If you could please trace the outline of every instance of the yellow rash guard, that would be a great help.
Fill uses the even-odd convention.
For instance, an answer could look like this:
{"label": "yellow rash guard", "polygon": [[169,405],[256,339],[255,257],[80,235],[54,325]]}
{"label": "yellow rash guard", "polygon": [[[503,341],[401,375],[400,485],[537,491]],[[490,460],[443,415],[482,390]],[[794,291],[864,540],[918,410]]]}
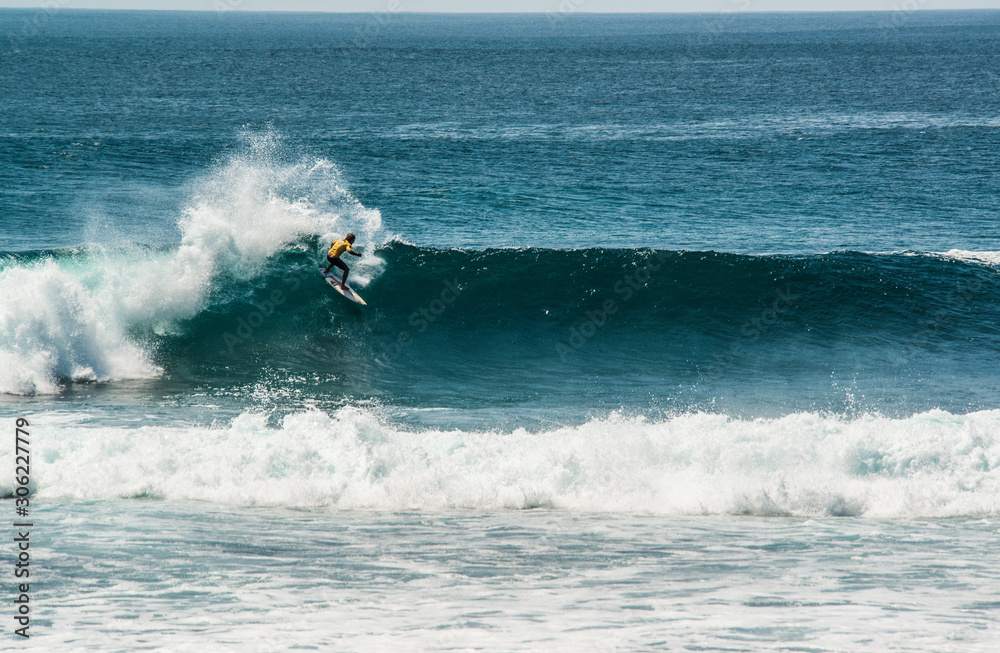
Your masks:
{"label": "yellow rash guard", "polygon": [[338,257],[346,251],[352,251],[350,243],[346,239],[342,239],[335,242],[329,251],[327,256],[334,257]]}

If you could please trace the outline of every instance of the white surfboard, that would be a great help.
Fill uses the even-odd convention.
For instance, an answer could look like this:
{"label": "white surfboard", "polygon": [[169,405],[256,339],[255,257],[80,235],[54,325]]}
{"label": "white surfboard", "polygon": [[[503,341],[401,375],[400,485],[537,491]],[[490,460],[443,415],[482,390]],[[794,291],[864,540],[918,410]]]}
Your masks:
{"label": "white surfboard", "polygon": [[321,273],[327,283],[343,296],[353,301],[362,305],[367,305],[363,298],[359,295],[349,286],[341,286],[340,279],[342,277],[336,277],[332,274],[323,273],[323,268],[320,268]]}

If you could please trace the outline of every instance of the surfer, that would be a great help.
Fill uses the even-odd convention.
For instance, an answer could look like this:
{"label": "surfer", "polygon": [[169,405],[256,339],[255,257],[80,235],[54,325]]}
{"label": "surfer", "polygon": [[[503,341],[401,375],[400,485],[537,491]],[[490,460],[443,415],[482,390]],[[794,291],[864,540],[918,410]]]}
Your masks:
{"label": "surfer", "polygon": [[330,264],[322,273],[326,276],[332,267],[336,266],[344,271],[341,286],[346,288],[346,281],[349,271],[349,267],[342,261],[340,257],[345,251],[360,258],[361,254],[353,251],[351,247],[355,240],[355,235],[349,232],[344,238],[331,243],[331,247],[326,257]]}

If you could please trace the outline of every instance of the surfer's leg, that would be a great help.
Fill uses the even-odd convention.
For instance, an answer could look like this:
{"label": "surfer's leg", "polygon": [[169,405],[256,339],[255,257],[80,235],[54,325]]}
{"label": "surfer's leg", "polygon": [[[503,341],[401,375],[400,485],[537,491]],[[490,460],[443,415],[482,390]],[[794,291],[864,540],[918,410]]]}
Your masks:
{"label": "surfer's leg", "polygon": [[331,267],[335,266],[343,270],[348,270],[347,265],[343,261],[343,260],[338,257],[331,257],[330,259]]}
{"label": "surfer's leg", "polygon": [[323,274],[328,274],[330,269],[334,266],[335,262],[335,258],[329,255],[327,255],[327,259],[329,263],[327,267],[323,272]]}
{"label": "surfer's leg", "polygon": [[345,285],[349,270],[348,266],[338,257],[334,257],[331,261],[331,266],[336,266],[344,271],[342,282],[342,286]]}

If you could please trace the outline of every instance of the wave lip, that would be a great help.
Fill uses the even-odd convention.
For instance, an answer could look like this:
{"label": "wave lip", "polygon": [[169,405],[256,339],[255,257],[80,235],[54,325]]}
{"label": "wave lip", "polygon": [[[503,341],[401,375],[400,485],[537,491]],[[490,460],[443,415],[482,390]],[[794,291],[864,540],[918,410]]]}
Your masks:
{"label": "wave lip", "polygon": [[[53,394],[65,381],[100,381],[152,377],[163,371],[152,363],[150,340],[179,330],[180,324],[204,312],[217,293],[232,290],[234,280],[251,280],[267,274],[267,261],[304,238],[322,234],[328,239],[350,227],[373,243],[378,243],[382,217],[378,211],[365,208],[344,188],[338,168],[324,159],[282,160],[280,140],[272,132],[242,134],[243,147],[198,182],[190,200],[177,219],[182,241],[171,248],[156,250],[131,244],[117,248],[82,247],[65,257],[63,252],[38,253],[30,257],[9,257],[0,267],[0,394]],[[380,262],[370,254],[355,279],[363,284]]]}
{"label": "wave lip", "polygon": [[943,253],[943,256],[949,258],[965,262],[972,262],[981,263],[992,266],[1000,266],[1000,251],[972,251],[953,249]]}
{"label": "wave lip", "polygon": [[60,426],[60,438],[48,441],[37,478],[39,495],[83,500],[138,497],[226,504],[392,510],[492,510],[546,508],[580,512],[712,515],[862,516],[878,518],[994,516],[1000,513],[1000,410],[958,415],[936,410],[897,420],[869,414],[855,419],[802,412],[775,419],[742,420],[718,414],[694,413],[657,421],[614,414],[579,425],[541,431],[480,432],[455,430],[405,430],[366,410],[348,406],[331,414],[314,410],[286,416],[278,428],[268,427],[266,415],[245,413],[223,427],[147,427],[131,430]]}

